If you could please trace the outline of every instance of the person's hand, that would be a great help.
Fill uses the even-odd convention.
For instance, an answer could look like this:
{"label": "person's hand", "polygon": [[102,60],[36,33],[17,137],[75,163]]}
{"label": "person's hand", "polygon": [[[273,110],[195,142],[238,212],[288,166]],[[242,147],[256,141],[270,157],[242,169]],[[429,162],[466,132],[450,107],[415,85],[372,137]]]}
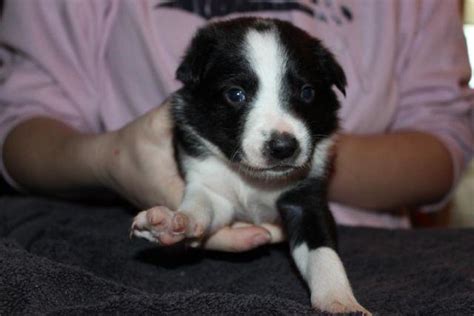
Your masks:
{"label": "person's hand", "polygon": [[216,250],[230,252],[241,252],[253,249],[259,246],[271,243],[278,243],[284,241],[285,237],[283,233],[280,225],[265,223],[260,226],[250,224],[241,222],[237,222],[229,227],[224,227],[208,238],[204,244],[204,248],[211,250]]}
{"label": "person's hand", "polygon": [[[103,163],[104,174],[102,178],[105,185],[142,209],[160,205],[166,206],[173,210],[177,210],[182,198],[184,187],[184,183],[179,174],[174,158],[172,134],[172,122],[170,118],[170,106],[168,102],[164,104],[139,118],[116,132],[112,132],[107,135],[108,140],[102,149],[104,158]],[[264,244],[283,241],[283,235],[280,227],[276,225],[266,224],[259,226],[242,223],[236,223],[230,227],[223,228],[207,239],[203,245],[205,249],[235,252],[248,250]]]}
{"label": "person's hand", "polygon": [[184,187],[184,182],[180,176],[174,159],[172,139],[172,125],[170,117],[169,103],[165,102],[164,104],[140,117],[117,131],[109,133],[103,149],[103,174],[102,178],[105,186],[116,192],[139,208],[147,208],[158,205],[164,205],[176,211],[181,199]]}

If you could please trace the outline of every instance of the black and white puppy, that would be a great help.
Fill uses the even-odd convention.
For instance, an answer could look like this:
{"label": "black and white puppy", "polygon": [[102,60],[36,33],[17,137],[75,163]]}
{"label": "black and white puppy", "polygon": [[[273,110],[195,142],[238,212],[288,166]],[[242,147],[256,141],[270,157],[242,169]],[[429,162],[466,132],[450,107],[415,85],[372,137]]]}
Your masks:
{"label": "black and white puppy", "polygon": [[327,312],[361,312],[369,314],[355,299],[343,265],[336,251],[337,243],[335,224],[328,206],[327,195],[327,183],[328,157],[338,125],[337,111],[339,103],[333,87],[344,93],[346,82],[344,72],[327,49],[316,39],[289,23],[277,20],[254,18],[241,18],[207,25],[196,34],[177,72],[177,77],[184,86],[172,96],[177,159],[186,183],[184,198],[177,213],[161,206],[139,213],[134,220],[132,234],[167,246],[184,239],[198,241],[219,229],[238,220],[257,224],[280,221],[286,230],[294,260],[311,291],[311,301],[314,307]]}

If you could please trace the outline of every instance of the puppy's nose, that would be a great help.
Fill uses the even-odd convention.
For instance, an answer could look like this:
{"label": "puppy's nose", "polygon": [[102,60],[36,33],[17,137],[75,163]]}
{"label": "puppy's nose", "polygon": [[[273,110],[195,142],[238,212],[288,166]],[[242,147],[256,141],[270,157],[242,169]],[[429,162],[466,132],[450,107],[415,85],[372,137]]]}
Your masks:
{"label": "puppy's nose", "polygon": [[270,140],[267,141],[265,148],[265,153],[267,157],[276,160],[282,160],[287,159],[295,155],[295,153],[299,150],[299,146],[298,142],[294,136],[290,134],[285,132],[281,133],[277,132],[273,132],[271,136]]}

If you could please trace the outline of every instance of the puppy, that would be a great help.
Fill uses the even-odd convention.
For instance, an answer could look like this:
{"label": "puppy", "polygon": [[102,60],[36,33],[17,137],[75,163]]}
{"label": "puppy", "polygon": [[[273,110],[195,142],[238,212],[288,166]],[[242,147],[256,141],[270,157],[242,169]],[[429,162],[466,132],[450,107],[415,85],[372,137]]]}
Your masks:
{"label": "puppy", "polygon": [[211,24],[199,30],[192,41],[177,72],[177,78],[184,86],[172,96],[177,162],[185,179],[186,185],[183,201],[177,212],[161,206],[139,213],[134,220],[131,233],[166,246],[186,239],[196,246],[201,239],[238,220],[257,224],[280,221],[286,231],[296,265],[310,287],[312,306],[327,312],[359,312],[370,314],[355,299],[341,260],[336,252],[337,242],[335,224],[328,206],[327,195],[327,174],[330,151],[338,125],[337,111],[339,103],[333,87],[345,93],[346,79],[343,71],[329,51],[316,39],[289,23],[277,20],[256,18],[241,18]]}

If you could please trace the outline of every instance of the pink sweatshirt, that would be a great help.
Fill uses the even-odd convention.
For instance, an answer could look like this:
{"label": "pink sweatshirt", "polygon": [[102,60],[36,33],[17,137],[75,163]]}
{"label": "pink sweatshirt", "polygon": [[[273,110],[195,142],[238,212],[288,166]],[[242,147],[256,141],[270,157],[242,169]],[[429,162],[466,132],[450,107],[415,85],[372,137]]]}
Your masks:
{"label": "pink sweatshirt", "polygon": [[[343,131],[357,134],[383,133],[406,129],[423,131],[435,135],[448,147],[452,157],[456,182],[473,152],[473,92],[467,88],[470,70],[456,1],[434,0],[364,1],[360,0],[240,1],[207,0],[203,1],[115,0],[11,0],[6,2],[0,28],[0,42],[5,44],[0,51],[0,147],[10,129],[21,121],[33,116],[48,116],[59,119],[84,132],[99,132],[118,129],[138,116],[157,106],[180,85],[173,77],[184,50],[196,29],[214,18],[228,18],[245,15],[272,17],[290,21],[323,41],[341,63],[348,78],[348,89],[340,114]],[[376,213],[335,204],[332,208],[337,221],[342,224],[388,227],[408,227],[408,218]],[[0,159],[2,175],[14,186],[18,187],[9,176]]]}

